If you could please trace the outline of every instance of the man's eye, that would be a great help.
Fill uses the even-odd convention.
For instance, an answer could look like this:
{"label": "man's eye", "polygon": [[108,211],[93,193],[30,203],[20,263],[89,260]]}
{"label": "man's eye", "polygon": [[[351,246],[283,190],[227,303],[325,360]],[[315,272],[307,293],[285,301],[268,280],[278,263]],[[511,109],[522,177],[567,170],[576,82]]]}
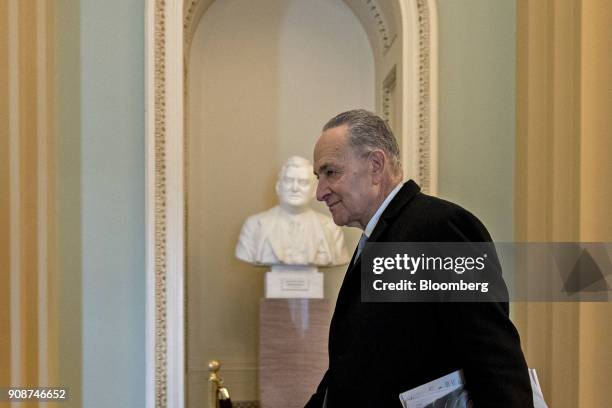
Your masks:
{"label": "man's eye", "polygon": [[329,177],[330,176],[331,176],[337,172],[334,170],[326,170],[325,173],[325,175]]}

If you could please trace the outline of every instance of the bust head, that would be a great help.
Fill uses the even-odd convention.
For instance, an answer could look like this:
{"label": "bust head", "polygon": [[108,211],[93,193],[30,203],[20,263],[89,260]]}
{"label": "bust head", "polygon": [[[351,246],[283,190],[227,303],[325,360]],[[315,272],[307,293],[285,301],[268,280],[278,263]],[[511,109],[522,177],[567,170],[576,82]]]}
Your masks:
{"label": "bust head", "polygon": [[309,203],[314,196],[316,181],[310,161],[301,157],[293,156],[286,160],[279,173],[276,185],[276,191],[279,198],[279,205],[249,217],[243,225],[236,249],[236,256],[244,261],[259,265],[326,266],[339,265],[347,262],[349,258],[344,245],[343,232],[330,218],[310,208]]}
{"label": "bust head", "polygon": [[279,173],[278,180],[276,184],[276,192],[279,198],[280,206],[286,210],[293,212],[298,212],[307,209],[309,203],[314,196],[315,188],[315,178],[313,172],[312,164],[307,159],[297,156],[291,156],[283,165]]}

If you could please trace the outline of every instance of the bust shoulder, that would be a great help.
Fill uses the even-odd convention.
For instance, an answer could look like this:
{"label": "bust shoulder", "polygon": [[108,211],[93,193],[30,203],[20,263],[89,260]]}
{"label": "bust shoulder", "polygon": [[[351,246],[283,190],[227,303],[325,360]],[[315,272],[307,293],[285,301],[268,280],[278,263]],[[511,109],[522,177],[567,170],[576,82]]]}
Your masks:
{"label": "bust shoulder", "polygon": [[263,223],[269,222],[276,218],[280,215],[279,210],[279,205],[255,214],[251,215],[245,220],[244,224],[250,224],[251,226],[260,225]]}

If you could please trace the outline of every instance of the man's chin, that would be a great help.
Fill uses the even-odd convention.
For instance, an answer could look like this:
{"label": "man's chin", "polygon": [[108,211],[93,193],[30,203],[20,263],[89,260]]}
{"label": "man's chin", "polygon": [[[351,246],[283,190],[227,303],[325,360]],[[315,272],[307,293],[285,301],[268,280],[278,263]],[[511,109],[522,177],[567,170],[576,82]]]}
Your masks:
{"label": "man's chin", "polygon": [[346,225],[346,220],[341,218],[339,215],[335,215],[332,211],[331,216],[332,214],[332,219],[337,226],[342,226]]}

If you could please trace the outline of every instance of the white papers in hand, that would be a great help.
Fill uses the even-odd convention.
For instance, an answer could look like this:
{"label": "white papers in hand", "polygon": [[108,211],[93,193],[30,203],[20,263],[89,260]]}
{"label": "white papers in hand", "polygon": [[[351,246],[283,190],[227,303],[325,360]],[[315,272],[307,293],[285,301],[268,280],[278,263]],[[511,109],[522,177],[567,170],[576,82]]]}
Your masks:
{"label": "white papers in hand", "polygon": [[[471,406],[467,401],[464,389],[465,384],[462,370],[459,370],[400,394],[400,400],[404,408],[425,408],[438,405],[443,406],[449,406],[446,403],[440,404],[432,404],[435,402],[452,393],[456,394],[450,401],[453,405],[450,406]],[[528,369],[533,394],[534,408],[547,408],[535,369]]]}
{"label": "white papers in hand", "polygon": [[400,394],[400,400],[404,408],[423,408],[450,393],[464,386],[464,379],[462,370],[458,370],[442,377]]}
{"label": "white papers in hand", "polygon": [[529,369],[529,373],[533,395],[534,404],[534,408],[549,408],[545,402],[543,395],[535,369]]}

